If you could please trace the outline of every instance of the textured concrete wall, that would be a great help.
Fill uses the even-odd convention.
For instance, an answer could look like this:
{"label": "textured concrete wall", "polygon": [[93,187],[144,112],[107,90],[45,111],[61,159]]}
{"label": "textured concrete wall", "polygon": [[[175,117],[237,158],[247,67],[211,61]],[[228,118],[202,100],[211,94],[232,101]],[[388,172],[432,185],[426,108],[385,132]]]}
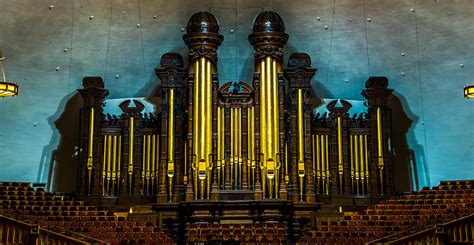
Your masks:
{"label": "textured concrete wall", "polygon": [[[211,12],[218,18],[225,40],[219,51],[219,70],[221,83],[231,80],[250,81],[253,70],[253,51],[247,40],[253,19],[261,10],[274,10],[282,16],[290,37],[285,56],[297,51],[309,53],[318,72],[313,81],[317,96],[331,98],[362,99],[360,92],[368,75],[383,75],[389,77],[391,86],[396,92],[392,102],[397,108],[394,128],[397,134],[405,133],[408,146],[416,155],[416,167],[420,185],[434,185],[443,179],[474,178],[474,101],[465,100],[462,95],[463,84],[474,82],[474,3],[470,0],[449,1],[445,0],[335,0],[255,1],[247,0],[195,1],[140,0],[0,0],[0,44],[6,57],[7,78],[20,84],[20,97],[0,99],[0,180],[46,182],[52,154],[55,149],[60,149],[62,155],[55,158],[62,161],[59,190],[70,190],[74,184],[75,163],[72,159],[77,151],[73,139],[77,139],[77,109],[82,101],[75,91],[81,87],[82,77],[89,75],[103,76],[111,98],[146,96],[159,82],[153,71],[163,53],[173,51],[186,55],[186,49],[182,39],[182,29],[193,12],[205,10]],[[409,175],[408,163],[396,168],[399,175]],[[405,149],[400,161],[408,161],[407,154],[410,150]],[[402,138],[398,145],[406,144]]]}

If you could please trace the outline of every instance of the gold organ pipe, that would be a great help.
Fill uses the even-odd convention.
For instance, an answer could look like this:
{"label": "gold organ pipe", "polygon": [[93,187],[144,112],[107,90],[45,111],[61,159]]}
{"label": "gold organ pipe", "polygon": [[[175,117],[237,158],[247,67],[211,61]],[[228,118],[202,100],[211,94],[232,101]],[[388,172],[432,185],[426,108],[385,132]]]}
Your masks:
{"label": "gold organ pipe", "polygon": [[[106,196],[105,195],[105,186],[106,170],[107,152],[107,135],[104,135],[103,146],[104,144],[103,153],[102,171],[102,195]],[[90,196],[90,191],[89,194]]]}
{"label": "gold organ pipe", "polygon": [[326,153],[325,159],[326,159],[325,163],[326,167],[325,166],[326,172],[326,192],[327,196],[329,193],[330,177],[329,160],[329,150],[328,135],[326,135],[324,136],[325,140],[325,155]]}
{"label": "gold organ pipe", "polygon": [[267,105],[265,109],[267,111],[266,120],[268,126],[266,134],[267,134],[267,150],[266,148],[267,156],[267,166],[266,177],[268,180],[269,197],[272,198],[273,196],[273,187],[272,182],[274,178],[275,174],[275,153],[274,151],[275,147],[274,130],[273,123],[275,122],[274,118],[273,109],[274,109],[272,87],[273,82],[272,81],[272,75],[271,71],[272,61],[271,57],[267,56],[266,59],[266,71],[265,69],[266,77],[266,97],[265,97]]}
{"label": "gold organ pipe", "polygon": [[185,140],[184,145],[184,163],[183,161],[184,167],[183,184],[186,185],[187,185],[188,181],[187,170],[187,157],[188,159],[187,152],[187,140]]}
{"label": "gold organ pipe", "polygon": [[275,160],[274,155],[274,148],[273,129],[271,125],[273,125],[275,121],[273,117],[273,106],[272,84],[271,67],[272,63],[271,58],[270,56],[266,57],[266,71],[265,69],[266,77],[266,97],[263,99],[266,99],[266,108],[262,108],[266,110],[266,124],[269,125],[266,132],[267,136],[267,143],[268,143],[266,151],[268,155],[267,156],[266,158],[269,159]]}
{"label": "gold organ pipe", "polygon": [[210,198],[210,189],[211,177],[212,177],[211,173],[213,165],[212,150],[212,137],[213,133],[212,128],[212,84],[212,73],[211,62],[208,60],[206,60],[206,156],[208,160],[207,166],[208,170],[207,175],[207,197]]}
{"label": "gold organ pipe", "polygon": [[221,148],[221,155],[222,177],[222,186],[224,190],[225,180],[225,158],[225,112],[223,107],[221,110],[221,133],[222,131],[221,138],[222,145]]}
{"label": "gold organ pipe", "polygon": [[302,202],[303,200],[303,186],[305,174],[304,157],[304,141],[303,108],[303,91],[302,89],[298,89],[297,94],[297,106],[298,140],[298,175],[300,179],[300,196]]}
{"label": "gold organ pipe", "polygon": [[340,191],[341,196],[343,192],[343,185],[342,187],[343,179],[342,181],[343,171],[343,166],[342,153],[343,155],[342,148],[342,122],[341,117],[339,117],[337,118],[338,142],[338,169],[339,173]]}
{"label": "gold organ pipe", "polygon": [[354,156],[354,140],[353,142],[354,135],[350,135],[350,160],[351,178],[351,190],[354,195],[354,189],[355,191],[354,184],[354,173],[357,177],[357,170],[355,170],[354,161],[355,161]]}
{"label": "gold organ pipe", "polygon": [[[272,96],[271,94],[272,102],[272,123],[274,127],[272,133],[273,131],[274,158],[275,162],[277,160],[277,156],[279,153],[279,117],[279,107],[278,82],[278,78],[277,74],[278,64],[275,59],[271,59],[272,61],[271,79],[272,83]],[[275,180],[277,181],[279,169],[278,167],[276,173],[276,178]],[[277,185],[275,185],[275,189],[279,189]],[[275,164],[279,164],[278,162]]]}
{"label": "gold organ pipe", "polygon": [[285,181],[287,185],[289,183],[288,168],[288,144],[289,143],[285,142],[285,160],[284,158],[285,166]]}
{"label": "gold organ pipe", "polygon": [[243,176],[242,178],[243,169],[242,150],[242,109],[240,108],[237,109],[238,114],[238,118],[237,116],[238,122],[238,151],[239,169],[239,185],[241,188]]}
{"label": "gold organ pipe", "polygon": [[251,131],[251,108],[248,108],[247,111],[247,126],[248,124],[247,133],[247,141],[248,139],[247,146],[248,146],[247,153],[247,175],[248,187],[250,190],[251,182],[252,184],[251,173],[252,153],[253,150],[251,144],[252,146],[252,141],[251,137],[252,132]]}
{"label": "gold organ pipe", "polygon": [[316,175],[316,157],[315,140],[315,135],[313,135],[315,134],[311,135],[311,139],[312,147],[311,145],[312,159],[312,165],[313,173],[312,172],[313,179]]}
{"label": "gold organ pipe", "polygon": [[377,133],[378,153],[378,162],[379,172],[381,187],[381,195],[385,194],[384,193],[383,184],[384,186],[383,176],[384,163],[383,152],[383,144],[382,139],[383,141],[382,130],[382,121],[381,110],[379,106],[377,109]]}
{"label": "gold organ pipe", "polygon": [[168,127],[168,158],[167,175],[169,179],[169,192],[170,202],[172,199],[173,186],[172,183],[173,183],[174,171],[175,157],[174,156],[175,152],[174,137],[175,139],[174,127],[175,121],[174,116],[175,118],[174,105],[174,89],[170,89],[169,94],[169,104]]}
{"label": "gold organ pipe", "polygon": [[254,112],[255,112],[254,107],[251,107],[250,110],[250,128],[251,132],[249,138],[250,136],[251,141],[250,148],[252,149],[251,152],[252,161],[251,162],[251,167],[252,175],[251,173],[252,179],[252,187],[254,190],[255,186],[255,169],[256,165],[255,148],[255,124],[254,126],[255,121]]}
{"label": "gold organ pipe", "polygon": [[363,135],[359,135],[359,141],[360,159],[360,173],[359,173],[361,185],[362,191],[361,193],[363,196],[364,192],[364,158],[365,160],[364,153],[365,149],[364,148]]}
{"label": "gold organ pipe", "polygon": [[304,164],[304,135],[303,114],[303,91],[302,89],[298,89],[297,101],[298,105],[297,104],[298,116],[298,161],[299,163],[303,162]]}
{"label": "gold organ pipe", "polygon": [[142,149],[142,169],[141,173],[142,183],[141,193],[143,196],[145,189],[145,185],[146,167],[146,145],[147,147],[146,135],[143,135],[143,139],[142,140],[143,144]]}
{"label": "gold organ pipe", "polygon": [[322,184],[320,187],[321,169],[320,165],[321,163],[321,159],[320,154],[321,156],[320,139],[320,135],[317,134],[312,136],[316,138],[316,173],[318,188],[318,192],[321,192]]}
{"label": "gold organ pipe", "polygon": [[117,136],[113,136],[113,147],[112,157],[113,155],[112,162],[112,182],[112,195],[114,195],[114,189],[116,176],[116,172],[117,156]]}
{"label": "gold organ pipe", "polygon": [[112,137],[113,136],[109,135],[107,137],[108,144],[107,151],[107,184],[106,191],[108,194],[110,189],[111,171],[111,157],[112,159],[111,153],[112,149]]}
{"label": "gold organ pipe", "polygon": [[117,183],[118,181],[117,190],[117,195],[121,194],[120,193],[121,179],[121,156],[122,140],[121,135],[119,135],[118,142],[118,148],[117,165]]}
{"label": "gold organ pipe", "polygon": [[151,142],[151,135],[147,135],[147,153],[146,170],[145,168],[146,174],[146,193],[148,196],[149,192],[149,188],[150,172],[150,167],[151,149],[150,150]]}
{"label": "gold organ pipe", "polygon": [[325,141],[325,135],[320,135],[321,139],[321,159],[322,177],[322,186],[323,190],[322,193],[325,194],[326,194],[326,190],[325,188],[327,187],[328,183],[326,183],[326,153],[325,155],[326,150],[325,150],[327,145]]}
{"label": "gold organ pipe", "polygon": [[129,136],[129,163],[128,167],[129,183],[129,194],[131,194],[132,183],[133,165],[133,155],[134,135],[134,118],[132,117],[130,117],[129,122],[130,131]]}
{"label": "gold organ pipe", "polygon": [[194,64],[194,70],[195,76],[194,76],[193,99],[193,117],[192,152],[191,159],[193,171],[193,178],[194,196],[197,200],[198,191],[197,182],[198,184],[197,177],[197,162],[200,158],[198,156],[198,139],[199,137],[198,132],[199,104],[200,99],[199,88],[200,85],[199,80],[199,71],[200,73],[199,64],[200,64],[198,59]]}
{"label": "gold organ pipe", "polygon": [[221,185],[221,163],[222,155],[221,157],[222,142],[221,138],[222,134],[222,130],[221,123],[222,125],[221,116],[221,107],[217,107],[217,134],[218,132],[217,139],[217,179],[218,189],[220,189]]}
{"label": "gold organ pipe", "polygon": [[261,163],[261,172],[262,190],[264,198],[266,194],[266,165],[268,153],[266,149],[267,149],[267,136],[266,131],[267,133],[266,125],[267,127],[266,110],[266,98],[267,94],[266,87],[269,85],[266,83],[265,60],[266,59],[262,59],[260,66],[260,73],[261,77],[260,84],[260,124],[260,150],[261,154],[260,159]]}
{"label": "gold organ pipe", "polygon": [[359,195],[359,184],[360,180],[359,163],[359,159],[361,160],[360,158],[359,149],[358,135],[353,135],[353,142],[355,146],[354,148],[355,166],[356,187],[357,191],[357,195]]}
{"label": "gold organ pipe", "polygon": [[233,185],[233,177],[234,167],[235,149],[235,117],[234,108],[231,108],[231,112],[230,110],[231,115],[230,119],[231,127],[231,136],[230,134],[231,139],[230,141],[231,145],[230,167],[230,177],[231,189]]}
{"label": "gold organ pipe", "polygon": [[151,140],[152,142],[151,150],[152,148],[151,159],[151,170],[150,168],[151,174],[150,173],[151,183],[151,187],[149,187],[151,190],[151,195],[154,191],[153,188],[154,188],[155,170],[156,152],[156,136],[154,133]]}
{"label": "gold organ pipe", "polygon": [[169,105],[168,126],[168,148],[169,146],[168,153],[168,161],[170,162],[174,162],[175,158],[174,156],[175,152],[174,145],[174,140],[175,136],[174,129],[174,119],[175,115],[174,110],[174,89],[170,89],[169,94]]}
{"label": "gold organ pipe", "polygon": [[[90,109],[89,128],[89,139],[88,146],[89,144],[88,153],[89,153],[87,161],[88,177],[88,194],[90,194],[92,173],[93,163],[93,147],[94,127],[94,117],[95,119],[94,113],[94,109],[92,106]],[[5,78],[4,81],[6,82]]]}
{"label": "gold organ pipe", "polygon": [[199,145],[200,149],[200,153],[199,158],[202,160],[207,161],[206,152],[206,122],[207,124],[206,115],[206,83],[205,58],[201,58],[200,61],[200,87],[200,97],[199,106],[200,122],[201,122],[199,130],[199,137],[200,143]]}
{"label": "gold organ pipe", "polygon": [[368,194],[369,186],[369,157],[370,153],[369,153],[367,145],[368,145],[367,140],[367,135],[364,135],[364,144],[366,152],[365,157],[365,176],[367,184],[367,188],[366,189]]}

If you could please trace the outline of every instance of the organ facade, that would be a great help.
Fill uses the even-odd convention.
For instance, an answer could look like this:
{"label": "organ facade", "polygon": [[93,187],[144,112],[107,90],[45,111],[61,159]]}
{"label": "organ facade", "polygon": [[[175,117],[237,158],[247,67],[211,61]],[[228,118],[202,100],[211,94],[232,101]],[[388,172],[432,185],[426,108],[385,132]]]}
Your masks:
{"label": "organ facade", "polygon": [[108,93],[100,77],[85,77],[80,92],[85,101],[81,110],[80,153],[77,189],[80,198],[96,203],[176,203],[201,201],[248,200],[256,201],[277,200],[302,205],[330,204],[340,206],[366,205],[392,194],[391,112],[386,100],[392,92],[385,77],[369,77],[361,94],[366,98],[367,111],[350,116],[351,103],[345,100],[332,100],[327,106],[328,113],[316,114],[317,100],[310,82],[317,70],[311,67],[311,59],[306,53],[292,53],[285,67],[283,60],[283,51],[288,38],[282,18],[274,12],[263,12],[255,18],[252,31],[248,39],[254,50],[254,73],[252,82],[228,82],[220,86],[217,68],[217,49],[224,40],[215,17],[208,12],[199,12],[190,17],[183,40],[189,48],[188,68],[179,53],[165,53],[155,73],[161,80],[155,113],[144,113],[144,104],[137,99],[125,99],[119,106],[122,114],[112,115],[103,113],[103,104]]}

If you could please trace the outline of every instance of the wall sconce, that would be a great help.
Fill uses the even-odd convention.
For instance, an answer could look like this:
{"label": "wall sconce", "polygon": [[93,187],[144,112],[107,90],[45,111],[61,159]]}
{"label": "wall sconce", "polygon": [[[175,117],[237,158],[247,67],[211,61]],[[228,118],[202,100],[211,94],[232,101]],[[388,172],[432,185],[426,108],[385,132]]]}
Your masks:
{"label": "wall sconce", "polygon": [[0,81],[0,97],[10,97],[18,95],[18,86],[17,84],[8,82],[6,78],[5,66],[4,63],[5,57],[3,57],[2,52],[0,49],[0,61],[2,69],[2,75],[3,79],[4,80]]}
{"label": "wall sconce", "polygon": [[464,88],[464,97],[470,99],[474,99],[474,85],[466,85]]}

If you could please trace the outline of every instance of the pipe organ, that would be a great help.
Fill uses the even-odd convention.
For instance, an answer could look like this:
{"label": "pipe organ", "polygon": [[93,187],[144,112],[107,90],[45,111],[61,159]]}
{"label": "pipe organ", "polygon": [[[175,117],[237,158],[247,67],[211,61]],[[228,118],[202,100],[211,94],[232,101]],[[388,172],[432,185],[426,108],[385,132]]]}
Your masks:
{"label": "pipe organ", "polygon": [[370,198],[390,195],[393,186],[390,141],[391,118],[387,100],[393,90],[387,88],[388,80],[384,77],[370,77],[362,94],[367,100],[367,111],[350,116],[352,105],[346,100],[331,100],[325,114],[314,114],[318,102],[310,82],[317,70],[311,67],[311,58],[306,53],[295,53],[290,55],[287,65],[283,65],[283,49],[288,39],[281,16],[273,12],[263,12],[255,18],[252,32],[248,38],[254,49],[254,82],[227,82],[219,86],[217,70],[217,50],[223,41],[216,18],[208,12],[200,12],[193,15],[189,21],[183,39],[189,50],[189,67],[185,67],[182,56],[176,53],[167,53],[162,56],[160,66],[154,70],[162,82],[156,96],[155,113],[145,113],[143,103],[135,99],[124,100],[119,106],[121,114],[114,115],[104,114],[103,105],[108,93],[101,78],[85,77],[80,92],[85,101],[81,113],[81,148],[78,181],[78,193],[83,199],[113,201],[121,198],[138,203],[160,203],[202,200],[255,200],[270,199],[287,200],[297,203],[311,203],[322,202],[334,204],[350,198]]}

